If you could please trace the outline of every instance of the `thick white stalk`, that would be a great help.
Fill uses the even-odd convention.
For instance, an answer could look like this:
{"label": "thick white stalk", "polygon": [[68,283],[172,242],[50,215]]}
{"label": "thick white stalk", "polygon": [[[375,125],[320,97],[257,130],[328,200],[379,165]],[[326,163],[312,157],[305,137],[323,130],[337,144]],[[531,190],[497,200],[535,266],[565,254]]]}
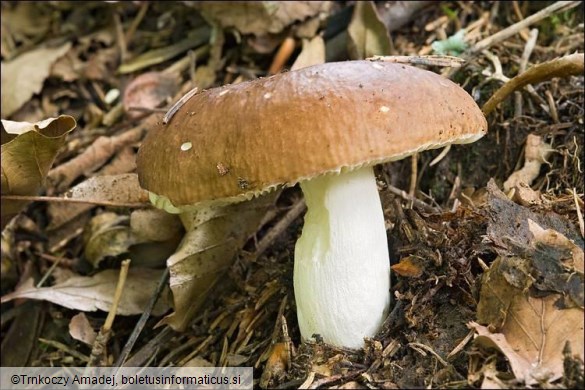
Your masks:
{"label": "thick white stalk", "polygon": [[373,336],[379,329],[387,313],[389,303],[390,275],[388,248],[383,213],[372,167],[366,167],[358,170],[337,175],[328,175],[301,183],[308,210],[306,214],[302,235],[295,245],[294,285],[300,331],[303,339],[311,339],[314,334],[319,334],[325,342],[333,345],[354,348],[363,347],[365,336]]}

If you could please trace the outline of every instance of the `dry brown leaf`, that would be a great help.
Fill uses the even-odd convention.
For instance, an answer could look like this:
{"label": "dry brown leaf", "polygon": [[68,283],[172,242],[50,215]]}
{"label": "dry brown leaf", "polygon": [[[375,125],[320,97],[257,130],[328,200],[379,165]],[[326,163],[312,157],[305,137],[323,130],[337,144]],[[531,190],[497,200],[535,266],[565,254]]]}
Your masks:
{"label": "dry brown leaf", "polygon": [[321,14],[326,14],[331,6],[329,1],[273,1],[269,2],[203,2],[191,4],[207,19],[218,23],[225,28],[233,27],[243,34],[264,35],[270,33],[278,33],[291,24]]}
{"label": "dry brown leaf", "polygon": [[[50,118],[37,123],[17,122],[2,120],[2,135],[1,158],[2,183],[1,190],[3,195],[35,195],[44,184],[46,176],[60,148],[64,145],[66,135],[76,127],[76,123],[73,117],[64,115],[57,118]],[[2,227],[29,202],[14,201],[2,199]]]}
{"label": "dry brown leaf", "polygon": [[134,118],[143,115],[143,111],[132,110],[132,108],[153,109],[169,102],[170,100],[178,91],[179,86],[176,78],[172,75],[159,72],[148,72],[142,74],[131,81],[124,91],[123,100],[123,105],[126,112],[129,116]]}
{"label": "dry brown leaf", "polygon": [[580,247],[583,242],[570,223],[551,213],[540,215],[510,201],[490,181],[488,185],[490,222],[487,231],[489,239],[495,244],[494,248],[500,255],[491,265],[489,270],[483,276],[477,312],[478,322],[488,327],[472,324],[480,336],[478,342],[497,346],[509,360],[516,378],[530,385],[539,382],[553,381],[563,376],[563,349],[568,341],[572,349],[583,360],[584,339],[583,294],[583,252]]}
{"label": "dry brown leaf", "polygon": [[[2,297],[0,302],[4,303],[19,298],[24,298],[49,301],[73,310],[88,311],[102,310],[106,312],[110,310],[115,289],[118,282],[119,270],[105,270],[90,277],[82,276],[75,276],[62,283],[49,287],[35,288],[31,278],[15,291]],[[128,275],[120,303],[116,314],[123,315],[132,315],[141,314],[144,310],[156,288],[163,271],[140,268],[131,268]],[[167,303],[160,299],[153,310],[153,315],[162,315],[168,308]]]}
{"label": "dry brown leaf", "polygon": [[148,192],[141,188],[138,182],[138,176],[134,173],[123,173],[125,174],[112,175],[94,176],[74,187],[66,193],[66,198],[81,199],[88,199],[106,201],[124,204],[125,203],[143,203],[148,204]]}
{"label": "dry brown leaf", "polygon": [[71,336],[75,339],[84,343],[88,345],[93,345],[97,334],[89,322],[85,314],[86,313],[81,312],[72,317],[69,326],[69,332]]}
{"label": "dry brown leaf", "polygon": [[350,25],[348,27],[348,51],[351,59],[355,60],[359,60],[378,55],[387,55],[391,54],[391,45],[388,31],[377,13],[375,6],[372,1],[360,1],[355,4],[354,11]]}
{"label": "dry brown leaf", "polygon": [[273,345],[271,349],[270,354],[266,362],[265,367],[260,379],[260,388],[270,388],[276,383],[280,383],[286,375],[287,369],[289,365],[290,351],[287,352],[288,343],[284,342],[280,342]]}
{"label": "dry brown leaf", "polygon": [[2,18],[0,18],[2,31],[1,38],[1,53],[4,58],[11,58],[15,50],[18,43],[25,43],[36,42],[48,32],[51,26],[51,17],[53,14],[49,4],[33,2],[18,2],[9,4],[3,4],[2,9]]}
{"label": "dry brown leaf", "polygon": [[235,256],[239,249],[256,230],[268,208],[272,206],[277,192],[253,200],[211,210],[204,210],[189,216],[182,214],[181,218],[188,231],[178,249],[167,261],[170,272],[170,285],[173,295],[175,312],[168,316],[162,321],[177,330],[183,330],[188,324],[203,302],[207,293],[232,264]]}
{"label": "dry brown leaf", "polygon": [[321,36],[317,36],[310,40],[303,39],[302,48],[301,52],[296,59],[291,68],[291,70],[295,70],[310,66],[315,65],[321,64],[325,62],[325,42]]}
{"label": "dry brown leaf", "polygon": [[1,81],[2,85],[1,92],[1,116],[7,118],[15,112],[35,94],[41,91],[44,81],[49,75],[51,67],[55,61],[64,55],[71,47],[71,42],[67,42],[60,46],[55,48],[41,48],[30,51],[19,56],[9,62],[2,62],[1,67]]}
{"label": "dry brown leaf", "polygon": [[559,298],[555,293],[544,298],[534,298],[518,289],[514,289],[510,292],[516,295],[509,297],[508,312],[505,321],[497,333],[490,332],[488,328],[472,322],[471,326],[480,335],[476,339],[476,343],[490,347],[497,347],[508,359],[516,378],[530,385],[542,380],[553,381],[563,376],[563,350],[565,343],[569,342],[573,351],[583,359],[584,344],[583,339],[584,326],[583,315],[583,310],[578,308],[559,309],[555,306]]}
{"label": "dry brown leaf", "polygon": [[411,256],[407,256],[409,257],[402,258],[398,264],[391,266],[392,271],[397,274],[404,277],[410,277],[417,278],[421,276],[424,270],[423,262],[418,259]]}
{"label": "dry brown leaf", "polygon": [[[111,161],[98,172],[93,177],[114,175],[121,180],[116,180],[116,186],[122,188],[122,193],[132,195],[125,198],[116,194],[112,195],[113,190],[108,190],[104,195],[100,192],[97,193],[89,188],[96,187],[97,183],[90,184],[83,182],[74,187],[74,192],[77,187],[84,188],[83,193],[84,199],[92,199],[106,201],[114,201],[116,198],[118,202],[131,203],[146,201],[148,200],[141,197],[141,193],[146,196],[142,189],[138,187],[136,179],[132,176],[125,177],[121,175],[135,170],[135,153],[132,147],[126,147],[116,154]],[[92,204],[83,204],[64,202],[53,202],[48,205],[47,212],[51,221],[47,229],[54,235],[60,227],[70,222],[96,206]],[[109,189],[108,179],[90,179],[87,180],[107,181],[103,183]],[[95,199],[90,197],[95,195]]]}

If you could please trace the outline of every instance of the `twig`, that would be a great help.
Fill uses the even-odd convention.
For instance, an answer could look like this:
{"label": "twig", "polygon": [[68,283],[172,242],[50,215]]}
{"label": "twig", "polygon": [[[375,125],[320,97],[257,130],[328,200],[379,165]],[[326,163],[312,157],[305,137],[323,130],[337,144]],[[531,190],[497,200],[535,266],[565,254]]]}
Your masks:
{"label": "twig", "polygon": [[112,305],[104,323],[95,339],[87,366],[92,367],[98,364],[102,366],[101,362],[106,360],[106,350],[107,344],[111,336],[111,330],[113,322],[116,316],[118,307],[121,299],[128,273],[129,266],[131,261],[129,259],[122,261],[118,280],[113,299]]}
{"label": "twig", "polygon": [[114,296],[113,300],[112,305],[102,329],[105,332],[110,332],[113,322],[116,316],[117,311],[121,298],[124,287],[126,281],[131,260],[128,259],[123,261],[122,260],[119,277]]}
{"label": "twig", "polygon": [[489,115],[496,107],[500,103],[510,94],[516,90],[528,84],[544,81],[556,77],[566,77],[572,75],[581,75],[584,70],[584,53],[577,53],[559,58],[540,64],[534,66],[525,72],[513,78],[494,93],[490,99],[485,103],[482,109],[485,116]]}
{"label": "twig", "polygon": [[[519,69],[518,74],[521,74],[525,72],[527,67],[530,56],[536,44],[537,39],[538,35],[538,29],[531,29],[528,40],[526,43],[519,65]],[[518,93],[516,96],[515,105],[515,112],[514,116],[518,117],[522,115],[522,94]],[[516,2],[513,3],[516,4]]]}
{"label": "twig", "polygon": [[408,194],[412,197],[414,198],[415,193],[416,189],[418,174],[418,153],[414,153],[411,157],[411,168],[410,183],[409,190]]}
{"label": "twig", "polygon": [[276,223],[272,229],[268,231],[258,244],[251,260],[253,262],[259,258],[272,244],[275,239],[283,233],[296,218],[305,211],[306,207],[304,200],[298,200],[288,211],[281,220]]}
{"label": "twig", "polygon": [[146,119],[142,124],[127,131],[117,136],[110,137],[100,136],[94,142],[79,155],[49,171],[47,178],[48,182],[54,186],[57,192],[63,192],[67,190],[76,178],[86,173],[94,171],[100,167],[116,153],[123,148],[133,144],[141,140],[147,128],[153,126],[158,119],[158,115],[153,114]]}
{"label": "twig", "polygon": [[550,16],[558,12],[565,11],[575,7],[581,3],[581,1],[558,1],[528,17],[496,33],[476,43],[471,50],[472,53],[477,53],[482,51],[497,43],[498,43],[512,36],[521,30]]}
{"label": "twig", "polygon": [[394,194],[401,197],[405,200],[410,201],[416,206],[428,213],[439,213],[441,210],[435,207],[429,205],[419,199],[415,197],[411,196],[403,190],[400,189],[389,184],[387,184],[388,190]]}
{"label": "twig", "polygon": [[269,68],[268,73],[269,75],[275,74],[281,71],[286,63],[290,58],[294,51],[296,44],[295,39],[289,36],[284,39],[277,52]]}
{"label": "twig", "polygon": [[437,157],[434,158],[429,164],[430,168],[438,163],[447,155],[451,148],[451,144],[449,144],[445,147],[444,147]]}
{"label": "twig", "polygon": [[408,344],[406,344],[410,347],[420,353],[424,356],[427,355],[421,350],[425,350],[435,356],[440,363],[446,367],[450,364],[446,361],[436,352],[430,347],[424,344],[416,342],[412,342]]}
{"label": "twig", "polygon": [[125,34],[126,45],[129,45],[132,40],[135,33],[138,27],[146,14],[149,7],[149,2],[145,1],[141,5],[138,13],[132,22]]}
{"label": "twig", "polygon": [[4,200],[14,200],[31,201],[50,202],[71,203],[92,204],[102,206],[118,207],[135,208],[141,208],[150,207],[150,203],[128,203],[112,201],[101,200],[95,199],[85,199],[71,198],[48,196],[36,196],[14,195],[3,195],[0,197]]}
{"label": "twig", "polygon": [[575,188],[573,188],[572,191],[573,196],[577,213],[579,226],[582,237],[585,237],[585,224],[582,212],[581,211],[577,196],[577,192]]}
{"label": "twig", "polygon": [[462,341],[447,355],[447,359],[449,359],[454,356],[462,350],[465,346],[472,338],[475,332],[474,330],[470,330],[470,331]]}
{"label": "twig", "polygon": [[125,362],[147,321],[167,281],[169,274],[169,268],[167,267],[163,273],[155,290],[149,301],[147,306],[135,326],[116,362],[113,367],[121,367]]}
{"label": "twig", "polygon": [[419,65],[449,67],[453,67],[457,68],[461,67],[465,60],[458,57],[442,55],[419,55],[415,56],[375,56],[365,59],[367,60],[376,62],[377,61],[395,63],[401,63]]}
{"label": "twig", "polygon": [[168,124],[169,122],[177,111],[193,96],[198,92],[198,87],[195,87],[192,89],[183,96],[170,108],[164,116],[162,122],[164,124]]}
{"label": "twig", "polygon": [[43,276],[39,282],[37,283],[36,288],[41,288],[42,286],[55,269],[59,264],[62,258],[59,257],[51,266]]}
{"label": "twig", "polygon": [[115,9],[113,15],[117,39],[120,50],[120,59],[123,64],[127,58],[127,50],[126,39],[123,31],[123,27],[118,13]]}
{"label": "twig", "polygon": [[89,358],[85,355],[66,345],[60,342],[54,340],[50,340],[42,338],[37,339],[41,342],[54,347],[65,352],[74,357],[84,362],[88,362]]}

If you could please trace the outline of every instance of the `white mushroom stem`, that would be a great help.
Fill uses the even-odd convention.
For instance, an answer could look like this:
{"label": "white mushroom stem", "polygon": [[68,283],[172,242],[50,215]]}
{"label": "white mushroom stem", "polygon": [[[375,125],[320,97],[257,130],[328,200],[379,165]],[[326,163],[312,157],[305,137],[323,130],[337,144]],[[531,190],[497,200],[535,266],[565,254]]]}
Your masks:
{"label": "white mushroom stem", "polygon": [[325,342],[333,345],[354,348],[363,348],[364,337],[374,336],[379,329],[386,316],[389,304],[390,275],[388,247],[383,213],[372,166],[337,175],[327,175],[301,183],[308,210],[306,214],[302,235],[295,245],[294,285],[300,331],[303,339],[312,339],[314,334],[320,335]]}

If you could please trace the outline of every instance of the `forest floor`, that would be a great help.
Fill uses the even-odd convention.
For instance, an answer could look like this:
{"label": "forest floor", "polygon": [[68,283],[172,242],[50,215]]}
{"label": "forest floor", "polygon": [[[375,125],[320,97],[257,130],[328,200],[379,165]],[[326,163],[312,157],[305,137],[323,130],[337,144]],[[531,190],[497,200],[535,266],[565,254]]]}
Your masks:
{"label": "forest floor", "polygon": [[[289,2],[281,13],[260,3],[232,6],[153,2],[46,3],[2,2],[2,269],[1,366],[85,366],[89,361],[101,365],[197,366],[201,365],[254,367],[254,388],[583,388],[583,271],[584,149],[583,4],[579,2],[524,2],[323,2]],[[290,70],[302,52],[306,63],[333,62],[382,54],[415,58],[436,53],[454,55],[466,60],[462,67],[442,67],[427,63],[419,66],[440,73],[462,86],[486,112],[489,134],[473,144],[452,147],[441,159],[441,149],[375,167],[387,226],[392,271],[391,310],[381,330],[359,350],[332,347],[316,339],[301,343],[293,290],[293,247],[302,230],[304,207],[299,186],[284,189],[256,225],[238,231],[240,245],[225,250],[229,264],[203,271],[194,278],[211,282],[187,293],[173,290],[175,317],[162,318],[170,313],[171,291],[156,292],[160,280],[166,286],[165,262],[184,234],[176,218],[137,214],[149,209],[144,192],[137,188],[135,156],[145,134],[180,97],[195,86],[201,90]],[[132,259],[124,298],[102,353],[97,355],[95,338],[111,306],[122,259]],[[48,159],[37,150],[30,166],[35,174],[18,171],[27,164],[9,156],[30,156],[30,140],[17,145],[10,121],[36,123],[49,118],[58,118],[33,130],[44,133],[39,151],[54,150]],[[537,65],[557,60],[487,112],[485,104],[496,91]],[[128,341],[152,295],[162,297],[132,346]],[[62,201],[65,193],[86,203]],[[184,270],[171,269],[171,279]]]}

